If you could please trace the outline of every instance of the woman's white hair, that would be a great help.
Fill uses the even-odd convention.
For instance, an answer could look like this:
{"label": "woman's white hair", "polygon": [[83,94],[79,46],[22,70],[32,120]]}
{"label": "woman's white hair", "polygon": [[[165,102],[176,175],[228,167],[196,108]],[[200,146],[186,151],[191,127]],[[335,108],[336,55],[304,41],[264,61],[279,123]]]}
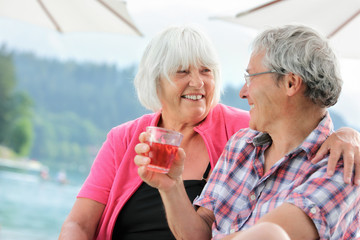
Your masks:
{"label": "woman's white hair", "polygon": [[300,25],[287,25],[285,26],[266,30],[257,37],[253,44],[253,48],[254,52],[259,52],[265,50],[266,54],[263,60],[264,66],[277,72],[280,73],[278,80],[281,79],[281,74],[285,74],[290,72],[300,76],[308,87],[305,92],[305,96],[309,97],[313,102],[323,107],[328,107],[334,105],[337,101],[341,91],[342,85],[342,80],[339,73],[339,69],[337,59],[327,40],[312,29],[306,26]]}
{"label": "woman's white hair", "polygon": [[186,69],[191,66],[198,67],[203,66],[210,69],[213,73],[215,84],[215,90],[212,105],[213,107],[220,101],[221,87],[221,81],[219,64],[216,52],[211,42],[205,34],[199,28],[192,26],[174,26],[166,29],[154,37],[147,46],[141,60],[137,74],[134,79],[134,83],[140,103],[146,108],[155,112],[160,110],[162,107],[157,94],[157,89],[160,78],[165,78],[171,82],[171,76],[174,75],[179,68]]}

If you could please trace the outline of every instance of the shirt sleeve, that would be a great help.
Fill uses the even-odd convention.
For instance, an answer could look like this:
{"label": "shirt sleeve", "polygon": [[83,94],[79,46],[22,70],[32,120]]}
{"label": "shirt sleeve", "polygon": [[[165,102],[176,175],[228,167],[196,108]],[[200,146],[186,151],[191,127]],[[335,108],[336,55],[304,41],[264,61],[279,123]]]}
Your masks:
{"label": "shirt sleeve", "polygon": [[[228,199],[228,196],[235,196],[233,191],[234,187],[237,189],[239,185],[239,176],[232,174],[234,170],[244,163],[250,164],[250,162],[246,160],[248,156],[246,155],[251,151],[244,151],[245,141],[239,140],[247,131],[241,130],[234,134],[230,139],[226,145],[210,177],[208,182],[202,192],[201,195],[196,198],[193,203],[195,205],[204,207],[214,212],[215,216],[222,216],[224,212],[233,208],[232,203],[237,200],[234,198]],[[247,168],[247,165],[242,167]]]}
{"label": "shirt sleeve", "polygon": [[343,180],[343,166],[339,163],[334,175],[330,177],[326,174],[327,164],[327,160],[325,159],[312,167],[319,168],[311,174],[306,181],[294,189],[288,196],[285,201],[298,207],[304,211],[314,223],[322,240],[323,239],[341,239],[347,230],[348,226],[351,226],[355,215],[359,213],[359,188],[351,184],[345,184]]}
{"label": "shirt sleeve", "polygon": [[115,167],[114,139],[113,130],[108,133],[107,138],[103,144],[97,155],[91,168],[90,172],[81,189],[77,197],[88,198],[99,202],[105,204],[107,203],[108,198],[115,175],[116,172]]}
{"label": "shirt sleeve", "polygon": [[195,205],[204,207],[214,212],[214,208],[216,199],[219,199],[219,194],[217,191],[217,184],[223,176],[221,172],[225,171],[224,167],[226,159],[228,154],[226,149],[228,148],[226,146],[224,151],[221,155],[217,163],[214,168],[212,173],[200,196],[196,197],[193,203]]}

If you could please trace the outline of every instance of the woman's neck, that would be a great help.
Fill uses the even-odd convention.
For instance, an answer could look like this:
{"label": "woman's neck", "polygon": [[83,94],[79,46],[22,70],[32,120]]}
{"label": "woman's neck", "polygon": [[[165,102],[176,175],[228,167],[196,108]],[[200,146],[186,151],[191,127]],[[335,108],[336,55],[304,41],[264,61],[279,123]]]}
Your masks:
{"label": "woman's neck", "polygon": [[205,143],[200,134],[193,129],[199,124],[184,123],[177,121],[169,121],[161,116],[159,121],[158,126],[177,131],[183,133],[183,138],[180,147],[184,149],[186,153],[186,156],[184,164],[183,179],[186,180],[201,180],[203,175],[209,163],[209,157],[207,149]]}
{"label": "woman's neck", "polygon": [[190,135],[194,134],[194,127],[195,127],[200,123],[184,122],[180,121],[177,119],[172,119],[168,118],[162,114],[160,117],[159,121],[157,126],[172,130],[179,132],[180,132],[184,135]]}

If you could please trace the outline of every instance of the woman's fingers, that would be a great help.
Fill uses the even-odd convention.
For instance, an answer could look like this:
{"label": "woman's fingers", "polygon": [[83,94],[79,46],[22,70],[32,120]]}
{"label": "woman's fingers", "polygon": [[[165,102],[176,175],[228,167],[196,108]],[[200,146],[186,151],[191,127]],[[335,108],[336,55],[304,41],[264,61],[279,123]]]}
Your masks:
{"label": "woman's fingers", "polygon": [[312,158],[312,163],[316,164],[316,163],[324,158],[326,154],[329,154],[327,172],[329,176],[333,176],[337,164],[341,157],[343,158],[344,166],[344,181],[347,183],[353,183],[360,186],[360,134],[356,131],[350,128],[340,128],[340,129],[328,137],[328,138],[322,145],[313,159]]}
{"label": "woman's fingers", "polygon": [[327,143],[328,142],[324,142],[321,146],[319,150],[317,152],[315,156],[311,161],[314,165],[315,164],[324,158],[325,155],[329,153],[329,147]]}
{"label": "woman's fingers", "polygon": [[356,151],[354,155],[354,167],[355,171],[354,184],[358,186],[360,186],[360,155],[359,151]]}
{"label": "woman's fingers", "polygon": [[146,132],[142,132],[139,136],[139,141],[142,143],[146,142],[149,137],[150,134]]}
{"label": "woman's fingers", "polygon": [[178,148],[178,151],[174,160],[173,161],[169,171],[168,174],[171,178],[177,178],[181,176],[183,172],[184,166],[185,155],[186,155],[184,150],[182,148]]}
{"label": "woman's fingers", "polygon": [[136,155],[134,159],[135,164],[140,167],[141,166],[148,165],[150,162],[150,158],[145,156],[140,155]]}
{"label": "woman's fingers", "polygon": [[150,146],[146,143],[138,143],[135,147],[135,152],[138,154],[142,155],[149,152],[150,148]]}

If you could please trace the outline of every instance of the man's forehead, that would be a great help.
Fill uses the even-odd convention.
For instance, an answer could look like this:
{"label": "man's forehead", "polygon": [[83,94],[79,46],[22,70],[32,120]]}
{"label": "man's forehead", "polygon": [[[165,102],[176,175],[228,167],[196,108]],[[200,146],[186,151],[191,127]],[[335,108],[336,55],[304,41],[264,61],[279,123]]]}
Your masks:
{"label": "man's forehead", "polygon": [[253,52],[250,57],[248,65],[246,71],[248,72],[252,70],[254,68],[258,68],[263,66],[263,59],[265,55],[265,52],[263,51],[261,52]]}

